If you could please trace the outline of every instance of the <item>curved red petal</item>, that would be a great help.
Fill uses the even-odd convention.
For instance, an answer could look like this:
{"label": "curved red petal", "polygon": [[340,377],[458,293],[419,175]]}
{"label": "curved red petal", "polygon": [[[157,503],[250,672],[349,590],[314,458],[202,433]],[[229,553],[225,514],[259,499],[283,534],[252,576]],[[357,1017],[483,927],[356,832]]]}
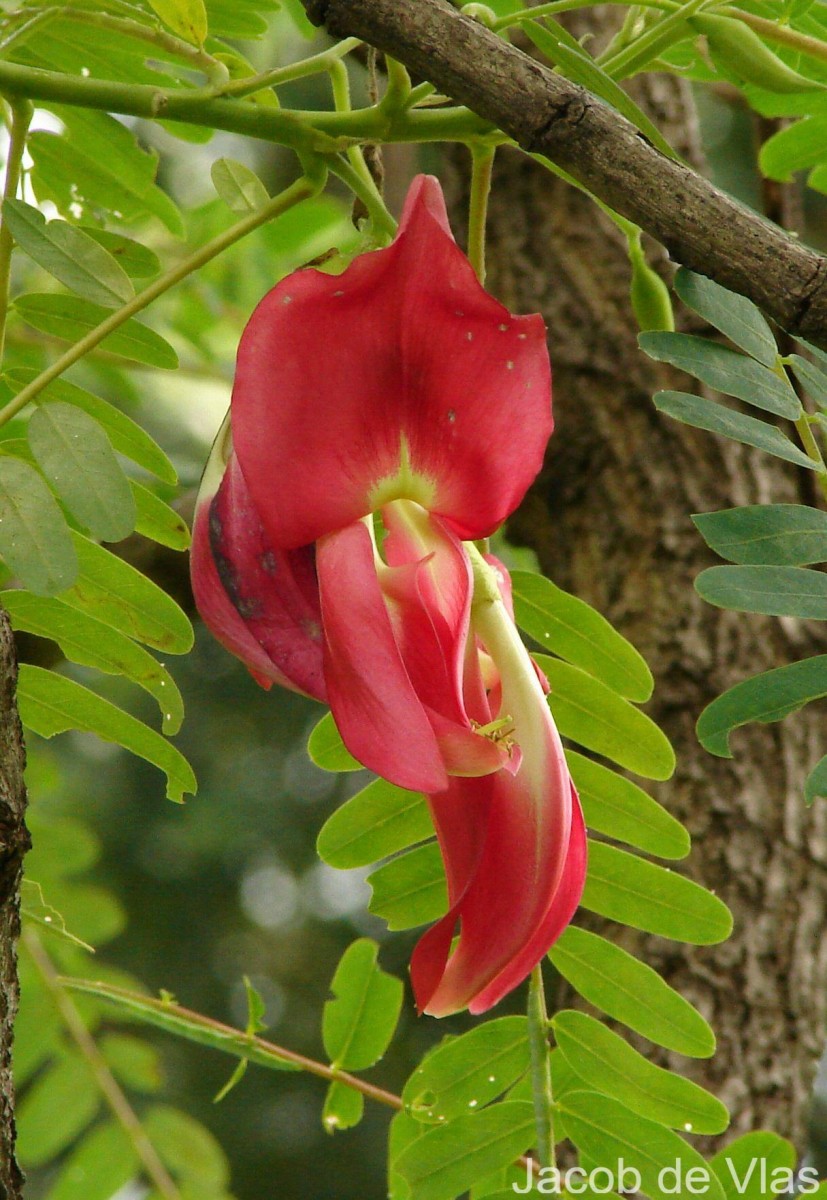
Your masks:
{"label": "curved red petal", "polygon": [[258,682],[267,687],[274,682],[322,701],[326,699],[322,654],[321,617],[312,546],[289,552],[273,550],[251,501],[241,471],[229,445],[229,430],[225,421],[210,458],[196,505],[191,556],[191,575],[196,606],[208,627],[222,644],[245,663]]}
{"label": "curved red petal", "polygon": [[585,824],[578,796],[572,783],[572,828],[563,874],[551,904],[542,923],[534,936],[501,973],[469,1003],[469,1011],[475,1015],[485,1012],[523,981],[559,938],[571,921],[580,902],[585,882],[587,866],[587,842]]}
{"label": "curved red petal", "polygon": [[241,338],[233,400],[235,446],[255,503],[274,545],[288,548],[308,544],[400,496],[416,500],[440,516],[463,539],[487,536],[516,507],[541,465],[546,442],[551,432],[550,373],[541,316],[514,316],[483,290],[448,230],[434,179],[414,183],[399,232],[391,247],[360,256],[338,277],[303,269],[284,280],[261,301]]}
{"label": "curved red petal", "polygon": [[330,705],[336,724],[350,753],[366,766],[398,786],[417,791],[438,791],[447,786],[447,776],[436,738],[426,711],[412,684],[398,647],[377,576],[371,535],[361,521],[320,540],[316,548],[324,634],[324,667]]}

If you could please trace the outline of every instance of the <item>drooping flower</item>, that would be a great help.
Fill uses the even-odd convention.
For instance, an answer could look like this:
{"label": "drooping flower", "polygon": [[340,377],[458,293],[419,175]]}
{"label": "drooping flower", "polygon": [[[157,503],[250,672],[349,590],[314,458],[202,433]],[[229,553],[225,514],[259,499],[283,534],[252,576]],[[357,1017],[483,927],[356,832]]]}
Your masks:
{"label": "drooping flower", "polygon": [[[508,610],[507,573],[481,557],[471,541],[488,537],[517,506],[538,470],[551,429],[550,375],[541,317],[514,316],[483,290],[451,234],[438,181],[420,176],[410,190],[397,236],[388,248],[360,256],[338,277],[302,269],[284,280],[259,304],[241,339],[229,427],[221,431],[199,497],[193,543],[193,577],[198,607],[221,641],[246,662],[258,681],[280,683],[328,702],[346,746],[357,759],[393,783],[428,795],[447,872],[450,912],[420,940],[411,966],[419,1008],[441,1015],[466,1006],[482,1012],[525,977],[569,921],[579,899],[585,866],[582,818],[539,679]],[[452,953],[451,943],[458,922],[461,936]]]}

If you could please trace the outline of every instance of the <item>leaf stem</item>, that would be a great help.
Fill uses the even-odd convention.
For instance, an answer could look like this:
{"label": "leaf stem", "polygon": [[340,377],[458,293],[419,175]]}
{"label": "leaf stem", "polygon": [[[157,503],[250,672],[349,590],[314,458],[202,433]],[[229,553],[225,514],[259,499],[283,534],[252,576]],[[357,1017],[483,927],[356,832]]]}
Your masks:
{"label": "leaf stem", "polygon": [[119,987],[75,978],[64,977],[59,980],[62,986],[71,990],[93,995],[127,1010],[130,1015],[169,1032],[264,1066],[286,1063],[328,1081],[337,1081],[390,1108],[400,1110],[404,1107],[400,1097],[349,1073],[310,1058],[186,1008],[170,1000],[144,996]]}
{"label": "leaf stem", "polygon": [[[33,107],[28,100],[16,99],[10,101],[12,117],[3,196],[3,201],[16,198],[21,175],[22,162],[29,125],[33,114]],[[13,238],[6,222],[3,218],[0,227],[0,363],[3,357],[9,302],[10,275],[13,246]]]}
{"label": "leaf stem", "polygon": [[147,1176],[164,1200],[181,1200],[181,1194],[157,1154],[140,1121],[111,1072],[94,1039],[87,1028],[76,1006],[66,990],[49,956],[35,933],[30,929],[23,933],[23,942],[55,1005],[68,1031],[89,1067],[99,1089],[132,1144]]}
{"label": "leaf stem", "polygon": [[109,334],[160,296],[252,231],[301,201],[315,195],[324,184],[324,176],[320,175],[313,179],[303,176],[274,198],[260,210],[244,218],[211,240],[176,266],[162,275],[125,305],[114,312],[66,351],[18,393],[0,412],[0,426],[6,423],[29,403],[50,383],[97,346]]}
{"label": "leaf stem", "polygon": [[[381,239],[392,236],[397,225],[386,208],[383,198],[367,164],[362,147],[358,145],[351,145],[346,152],[350,168],[349,176],[351,180],[349,184],[366,208],[373,226]],[[337,112],[351,113],[349,78],[346,67],[341,60],[337,60],[328,67]],[[331,169],[345,182],[349,182],[338,168],[331,164]]]}
{"label": "leaf stem", "polygon": [[485,237],[487,212],[496,146],[477,142],[471,144],[472,168],[469,209],[468,232],[468,256],[480,282],[484,287],[486,274],[485,253]]}
{"label": "leaf stem", "polygon": [[555,1168],[556,1158],[553,1113],[554,1107],[550,1063],[550,1051],[548,1039],[548,1021],[541,963],[532,970],[529,984],[528,1015],[531,1073],[537,1142],[536,1151],[540,1167]]}
{"label": "leaf stem", "polygon": [[794,423],[803,447],[810,458],[815,462],[819,464],[821,469],[817,474],[819,486],[823,495],[827,500],[827,473],[825,473],[825,464],[821,449],[813,433],[810,422],[809,415],[806,411]]}
{"label": "leaf stem", "polygon": [[203,96],[243,98],[265,89],[274,87],[328,71],[331,63],[344,58],[363,43],[357,38],[346,38],[333,47],[299,61],[252,76],[232,81],[201,92]]}
{"label": "leaf stem", "polygon": [[[553,0],[553,2],[541,4],[535,7],[525,8],[498,18],[491,27],[496,33],[529,20],[537,20],[550,15],[587,8],[594,7],[595,0]],[[665,9],[676,8],[677,4],[672,0],[638,0],[638,6]],[[608,0],[609,3],[626,6],[629,0]]]}
{"label": "leaf stem", "polygon": [[690,0],[652,25],[628,46],[609,56],[601,56],[597,61],[607,73],[615,80],[625,79],[641,70],[680,37],[681,27],[687,19],[709,4],[710,0]]}

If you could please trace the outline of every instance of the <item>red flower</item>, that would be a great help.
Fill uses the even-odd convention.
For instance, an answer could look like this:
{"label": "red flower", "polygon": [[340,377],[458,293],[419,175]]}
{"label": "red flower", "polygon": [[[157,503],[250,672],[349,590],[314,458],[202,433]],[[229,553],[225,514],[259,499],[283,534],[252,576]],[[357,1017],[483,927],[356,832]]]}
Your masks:
{"label": "red flower", "polygon": [[[194,532],[193,577],[197,603],[207,623],[268,687],[273,680],[329,702],[345,744],[356,758],[393,783],[428,794],[446,866],[451,912],[421,940],[414,955],[413,978],[419,1006],[440,1015],[467,1006],[482,1012],[525,977],[569,921],[579,899],[585,866],[582,819],[539,680],[499,591],[507,576],[483,560],[470,541],[490,535],[515,508],[540,467],[551,428],[550,376],[542,318],[512,315],[483,290],[451,235],[438,181],[420,176],[410,189],[398,234],[390,247],[360,257],[338,278],[304,269],[282,281],[258,306],[241,339],[232,405],[233,450],[222,430],[202,485]],[[451,938],[459,919],[460,940],[449,958]]]}

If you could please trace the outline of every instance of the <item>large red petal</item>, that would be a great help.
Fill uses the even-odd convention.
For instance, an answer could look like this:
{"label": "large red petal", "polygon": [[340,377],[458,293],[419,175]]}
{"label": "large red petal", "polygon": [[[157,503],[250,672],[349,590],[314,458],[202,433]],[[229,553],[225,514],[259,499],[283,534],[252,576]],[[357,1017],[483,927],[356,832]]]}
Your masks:
{"label": "large red petal", "polygon": [[225,421],[210,458],[197,503],[191,555],[191,574],[195,601],[202,618],[220,642],[245,663],[258,681],[267,687],[273,682],[323,701],[327,698],[323,670],[321,617],[312,546],[288,552],[273,550],[254,508],[229,441],[229,429]]}
{"label": "large red petal", "polygon": [[[241,338],[233,400],[235,446],[255,503],[275,546],[296,548],[343,527],[398,496],[416,500],[441,516],[462,539],[486,536],[515,508],[539,469],[551,429],[550,376],[543,321],[539,316],[514,316],[484,291],[449,233],[438,181],[421,176],[412,187],[398,236],[390,247],[360,256],[338,277],[303,269],[284,280],[261,301]],[[395,481],[406,456],[404,478]]]}
{"label": "large red petal", "polygon": [[361,521],[321,539],[316,549],[325,643],[325,673],[331,710],[346,747],[359,761],[396,785],[416,791],[441,791],[448,781],[437,741],[426,711],[412,684],[398,647],[377,576],[372,539]]}

